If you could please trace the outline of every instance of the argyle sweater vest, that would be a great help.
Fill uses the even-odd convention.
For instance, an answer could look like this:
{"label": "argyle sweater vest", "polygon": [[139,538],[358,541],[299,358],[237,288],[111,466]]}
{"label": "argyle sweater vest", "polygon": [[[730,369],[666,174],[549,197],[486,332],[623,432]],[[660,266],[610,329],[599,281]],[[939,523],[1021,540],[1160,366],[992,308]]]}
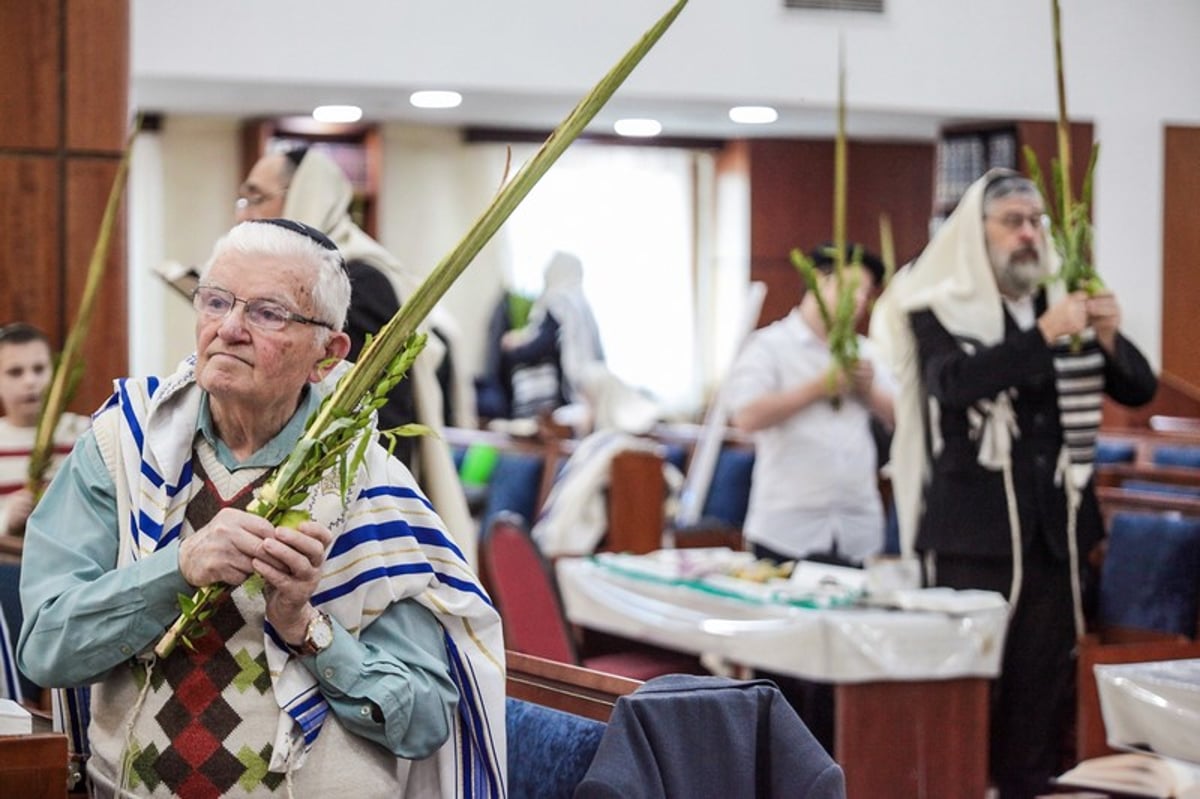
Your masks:
{"label": "argyle sweater vest", "polygon": [[[265,610],[264,593],[251,582],[225,594],[204,626],[202,636],[192,638],[192,649],[182,646],[152,667],[147,688],[145,663],[133,659],[115,671],[120,673],[94,688],[91,728],[92,774],[99,796],[120,795],[113,789],[123,756],[130,759],[124,789],[137,797],[177,797],[188,798],[289,796],[284,773],[267,771],[280,710],[274,698],[262,633]],[[335,796],[331,785],[353,786],[355,796],[379,796],[395,790],[400,761],[375,744],[345,733],[340,724],[327,721],[328,733],[319,743],[325,755],[316,759],[342,764],[338,770],[314,762],[292,775],[296,796]],[[223,507],[245,508],[252,497],[252,490],[268,476],[265,469],[244,469],[230,474],[218,463],[209,444],[198,438],[195,482],[200,488],[187,504],[187,531],[205,526]],[[137,696],[146,691],[139,707]],[[132,724],[126,741],[126,724]]]}

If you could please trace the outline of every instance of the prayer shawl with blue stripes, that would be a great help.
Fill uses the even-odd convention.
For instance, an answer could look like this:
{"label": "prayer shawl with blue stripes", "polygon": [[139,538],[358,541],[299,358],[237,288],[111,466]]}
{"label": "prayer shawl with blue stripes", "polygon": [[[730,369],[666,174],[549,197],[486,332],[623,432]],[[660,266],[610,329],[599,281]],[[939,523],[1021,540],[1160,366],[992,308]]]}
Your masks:
{"label": "prayer shawl with blue stripes", "polygon": [[[461,696],[450,740],[432,757],[414,762],[410,783],[439,784],[445,797],[501,797],[505,794],[504,653],[499,617],[462,555],[405,468],[374,443],[343,505],[334,475],[313,489],[302,507],[335,535],[313,601],[355,636],[392,603],[411,599],[429,609],[442,624],[453,677]],[[121,410],[119,467],[115,476],[121,527],[120,566],[134,561],[176,540],[184,529],[186,505],[199,487],[193,484],[193,445],[202,393],[194,380],[194,357],[184,361],[177,373],[163,380],[120,380],[109,403]],[[270,771],[298,769],[319,733],[329,709],[314,677],[264,630],[266,652],[280,714]],[[332,389],[333,375],[314,389],[323,394]],[[436,768],[437,774],[421,778],[419,770]]]}

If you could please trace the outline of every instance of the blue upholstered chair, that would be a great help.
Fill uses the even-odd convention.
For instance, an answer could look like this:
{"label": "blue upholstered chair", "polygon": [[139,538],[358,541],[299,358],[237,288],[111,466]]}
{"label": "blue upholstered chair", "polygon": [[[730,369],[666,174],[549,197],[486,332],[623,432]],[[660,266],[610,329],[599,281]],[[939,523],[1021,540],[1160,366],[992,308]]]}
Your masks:
{"label": "blue upholstered chair", "polygon": [[534,521],[539,510],[537,505],[540,492],[544,463],[542,456],[535,454],[501,452],[492,472],[482,515],[480,537],[485,536],[495,518],[500,514],[506,512],[517,514],[530,524]]}
{"label": "blue upholstered chair", "polygon": [[1133,463],[1136,456],[1136,447],[1134,443],[1127,441],[1108,441],[1101,439],[1096,442],[1094,461],[1096,465],[1123,463]]}
{"label": "blue upholstered chair", "polygon": [[[23,617],[19,593],[20,563],[0,563],[0,605],[5,617],[5,621],[10,637],[10,642],[15,649],[22,624]],[[25,699],[37,702],[43,690],[18,670],[16,676],[22,695]]]}
{"label": "blue upholstered chair", "polygon": [[664,461],[676,467],[681,473],[685,472],[688,459],[688,449],[682,445],[673,443],[665,444],[663,457]]}
{"label": "blue upholstered chair", "polygon": [[1187,497],[1200,498],[1200,485],[1187,485],[1148,480],[1126,480],[1120,486],[1127,490],[1171,495]]}
{"label": "blue upholstered chair", "polygon": [[1099,621],[1101,625],[1157,631],[1195,637],[1200,616],[1200,518],[1179,517],[1168,514],[1119,512],[1113,515],[1110,527],[1108,548],[1103,563],[1100,580]]}
{"label": "blue upholstered chair", "polygon": [[506,725],[508,745],[508,799],[570,799],[591,763],[606,727],[605,723],[510,697],[506,701]]}
{"label": "blue upholstered chair", "polygon": [[704,520],[716,520],[740,529],[744,522],[748,506],[752,474],[755,457],[753,450],[726,446],[718,454],[709,489],[701,515]]}
{"label": "blue upholstered chair", "polygon": [[1200,446],[1177,445],[1173,446],[1159,446],[1154,449],[1152,456],[1153,464],[1161,466],[1173,466],[1195,468],[1200,468]]}

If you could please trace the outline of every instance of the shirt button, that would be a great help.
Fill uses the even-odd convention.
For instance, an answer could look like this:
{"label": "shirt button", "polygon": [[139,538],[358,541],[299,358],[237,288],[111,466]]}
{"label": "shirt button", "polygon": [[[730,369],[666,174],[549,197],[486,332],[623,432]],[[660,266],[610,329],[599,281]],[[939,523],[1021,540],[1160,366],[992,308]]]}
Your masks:
{"label": "shirt button", "polygon": [[332,679],[335,673],[335,669],[331,667],[328,667],[323,670],[323,676],[327,679]]}
{"label": "shirt button", "polygon": [[120,646],[120,652],[125,655],[132,655],[132,649],[128,644],[124,644]]}
{"label": "shirt button", "polygon": [[360,715],[365,718],[372,716],[372,711],[369,705],[365,705],[360,708]]}

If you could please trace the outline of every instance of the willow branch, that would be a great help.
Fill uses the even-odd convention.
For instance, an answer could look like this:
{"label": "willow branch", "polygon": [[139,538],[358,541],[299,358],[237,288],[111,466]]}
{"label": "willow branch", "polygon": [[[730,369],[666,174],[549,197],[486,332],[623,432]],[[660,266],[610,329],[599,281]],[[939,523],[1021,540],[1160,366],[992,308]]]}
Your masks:
{"label": "willow branch", "polygon": [[41,409],[27,471],[27,486],[37,498],[41,494],[45,474],[52,460],[55,430],[77,387],[82,368],[82,347],[87,335],[99,290],[106,270],[111,240],[126,182],[134,141],[141,127],[141,115],[136,118],[128,138],[109,192],[97,237],[90,258],[84,289],[76,316],[60,354]]}
{"label": "willow branch", "polygon": [[1052,0],[1052,25],[1054,45],[1058,115],[1056,128],[1058,153],[1061,172],[1061,195],[1060,200],[1064,227],[1069,235],[1072,225],[1072,191],[1070,177],[1071,154],[1069,121],[1067,110],[1065,79],[1062,51],[1061,20],[1059,0]]}
{"label": "willow branch", "polygon": [[838,58],[838,87],[837,129],[835,138],[833,232],[835,271],[839,288],[842,283],[846,258],[846,230],[847,165],[845,59],[843,43],[839,37]]}

